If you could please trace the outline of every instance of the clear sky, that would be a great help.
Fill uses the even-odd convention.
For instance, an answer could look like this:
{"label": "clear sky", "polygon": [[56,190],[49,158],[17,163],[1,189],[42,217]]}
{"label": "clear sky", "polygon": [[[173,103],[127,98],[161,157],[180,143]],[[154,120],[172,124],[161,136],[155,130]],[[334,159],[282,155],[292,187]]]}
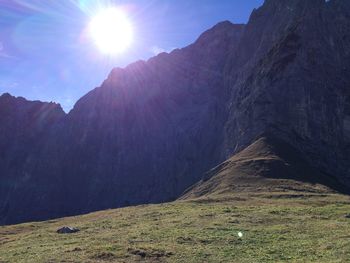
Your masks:
{"label": "clear sky", "polygon": [[[228,20],[234,23],[246,23],[252,10],[262,4],[264,0],[89,0],[0,0],[0,94],[6,92],[32,100],[53,101],[60,103],[65,110],[69,111],[77,100],[90,90],[100,85],[113,67],[122,67],[134,61],[141,59],[147,59],[161,51],[167,51],[190,44],[204,31],[221,21]],[[128,16],[134,30],[134,38],[132,43],[125,52],[112,56],[101,53],[87,33],[87,28],[91,20],[103,6],[116,6],[122,8]]]}

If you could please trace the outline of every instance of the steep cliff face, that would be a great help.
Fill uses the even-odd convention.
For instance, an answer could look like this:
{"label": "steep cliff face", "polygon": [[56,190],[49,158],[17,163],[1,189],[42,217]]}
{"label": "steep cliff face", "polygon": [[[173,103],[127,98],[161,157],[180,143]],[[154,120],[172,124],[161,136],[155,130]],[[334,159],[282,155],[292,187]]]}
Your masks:
{"label": "steep cliff face", "polygon": [[[77,185],[69,193],[77,202],[77,207],[85,209],[95,209],[147,202],[157,202],[174,199],[187,187],[197,181],[203,173],[219,161],[223,137],[223,129],[226,118],[225,106],[227,99],[223,79],[223,70],[230,48],[235,46],[243,30],[244,25],[234,25],[229,22],[223,22],[203,34],[194,44],[183,49],[173,51],[169,54],[164,53],[146,62],[139,61],[123,69],[115,68],[102,85],[80,99],[69,114],[63,127],[64,141],[61,145],[69,145],[64,153],[65,159],[62,163],[62,176],[68,180],[73,178]],[[76,196],[76,188],[83,184],[87,190],[84,195]]]}
{"label": "steep cliff face", "polygon": [[[101,209],[141,203],[158,202],[175,199],[186,188],[200,179],[201,175],[220,161],[226,115],[227,92],[223,82],[223,71],[229,53],[237,44],[244,29],[244,25],[234,25],[229,22],[222,22],[200,36],[195,43],[185,48],[175,50],[169,54],[163,53],[146,62],[139,61],[123,69],[115,68],[101,86],[93,90],[79,100],[72,111],[48,131],[49,136],[38,152],[34,161],[35,165],[16,166],[16,170],[23,170],[34,176],[32,192],[26,191],[22,194],[12,192],[10,205],[11,209],[2,214],[2,222],[6,223],[40,219],[80,213]],[[20,201],[26,196],[29,203]],[[39,181],[41,186],[33,190]],[[7,177],[13,176],[10,172]]]}
{"label": "steep cliff face", "polygon": [[167,201],[178,197],[182,191],[199,180],[204,173],[255,141],[262,134],[267,133],[293,147],[305,157],[310,169],[316,169],[314,176],[326,173],[349,185],[350,124],[350,6],[347,0],[267,0],[261,8],[254,10],[247,25],[234,25],[229,22],[220,23],[200,36],[195,43],[185,48],[175,50],[169,54],[163,53],[147,61],[136,62],[123,69],[119,68],[114,69],[100,87],[93,90],[80,99],[70,113],[65,115],[57,105],[11,99],[21,102],[19,107],[15,102],[6,107],[9,95],[3,95],[0,100],[0,141],[2,148],[0,163],[1,182],[0,205],[0,223],[10,223],[75,214],[101,209],[143,203]]}
{"label": "steep cliff face", "polygon": [[[9,222],[15,222],[18,220],[26,220],[26,212],[30,219],[32,215],[31,208],[38,204],[36,201],[44,197],[39,194],[41,189],[45,188],[47,192],[51,184],[49,176],[40,177],[30,171],[41,162],[40,158],[45,158],[41,154],[43,148],[49,139],[50,130],[64,118],[65,114],[59,104],[51,103],[44,103],[37,101],[28,101],[20,97],[16,98],[8,94],[3,94],[0,98],[0,202],[0,224],[7,221],[3,218],[7,218]],[[46,175],[49,175],[50,171],[45,171]]]}
{"label": "steep cliff face", "polygon": [[295,145],[306,154],[316,167],[320,167],[332,174],[338,174],[341,180],[348,181],[349,173],[349,117],[350,83],[350,13],[349,2],[340,0],[325,1],[321,0],[309,1],[296,0],[290,1],[277,1],[271,0],[265,2],[263,7],[254,11],[243,35],[236,53],[234,54],[226,75],[232,79],[228,80],[231,92],[231,100],[230,115],[226,127],[227,152],[230,154],[244,147],[258,135],[267,131],[274,133]]}
{"label": "steep cliff face", "polygon": [[0,96],[0,149],[3,149],[0,153],[1,169],[0,177],[5,176],[9,173],[13,177],[20,176],[25,172],[17,169],[19,166],[26,165],[25,162],[30,162],[28,155],[29,156],[38,152],[45,141],[50,130],[54,124],[63,119],[65,114],[59,104],[51,103],[44,103],[37,101],[28,101],[20,97],[16,98],[6,93]]}

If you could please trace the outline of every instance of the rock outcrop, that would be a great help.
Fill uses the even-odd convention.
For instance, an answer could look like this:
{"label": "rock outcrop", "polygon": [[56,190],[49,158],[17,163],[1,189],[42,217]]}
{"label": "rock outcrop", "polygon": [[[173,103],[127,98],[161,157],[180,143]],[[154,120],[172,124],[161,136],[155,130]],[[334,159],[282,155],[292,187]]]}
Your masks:
{"label": "rock outcrop", "polygon": [[163,53],[147,61],[138,61],[123,69],[115,67],[101,86],[93,90],[80,99],[69,114],[64,114],[58,105],[27,101],[4,94],[0,100],[0,188],[0,223],[4,224],[76,214],[102,209],[144,203],[168,201],[176,198],[187,188],[198,181],[209,170],[251,144],[262,134],[270,134],[292,146],[304,156],[307,163],[318,171],[313,175],[326,174],[350,186],[350,19],[350,3],[345,0],[287,0],[266,0],[263,6],[253,12],[247,25],[235,25],[228,22],[220,23],[200,36],[195,43],[185,48],[175,50],[169,54]]}

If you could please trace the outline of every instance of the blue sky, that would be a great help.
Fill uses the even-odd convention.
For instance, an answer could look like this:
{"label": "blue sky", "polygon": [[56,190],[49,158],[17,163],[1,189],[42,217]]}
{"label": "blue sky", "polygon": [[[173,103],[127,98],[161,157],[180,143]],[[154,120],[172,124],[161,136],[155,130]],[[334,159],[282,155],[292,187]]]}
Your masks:
{"label": "blue sky", "polygon": [[[0,0],[0,94],[6,92],[32,100],[53,101],[60,103],[65,110],[69,111],[77,100],[90,90],[100,85],[113,67],[122,67],[134,61],[141,59],[147,59],[160,51],[169,51],[174,48],[183,47],[193,42],[204,31],[221,21],[228,20],[234,23],[246,23],[252,10],[262,4],[264,0],[113,0]],[[96,47],[91,38],[87,37],[87,27],[92,18],[102,6],[115,6],[123,8],[130,19],[134,29],[134,42],[124,53],[113,56],[102,54]]]}

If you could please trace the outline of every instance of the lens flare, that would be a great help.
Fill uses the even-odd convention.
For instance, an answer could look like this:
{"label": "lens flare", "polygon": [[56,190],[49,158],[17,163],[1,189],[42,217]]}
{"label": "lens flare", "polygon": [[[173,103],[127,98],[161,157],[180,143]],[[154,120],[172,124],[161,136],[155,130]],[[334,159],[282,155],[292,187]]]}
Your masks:
{"label": "lens flare", "polygon": [[102,53],[111,55],[118,54],[123,52],[131,45],[133,37],[133,31],[132,26],[130,21],[126,15],[123,11],[115,7],[111,7],[101,11],[94,17],[92,19],[89,25],[89,30],[92,37],[96,45]]}

